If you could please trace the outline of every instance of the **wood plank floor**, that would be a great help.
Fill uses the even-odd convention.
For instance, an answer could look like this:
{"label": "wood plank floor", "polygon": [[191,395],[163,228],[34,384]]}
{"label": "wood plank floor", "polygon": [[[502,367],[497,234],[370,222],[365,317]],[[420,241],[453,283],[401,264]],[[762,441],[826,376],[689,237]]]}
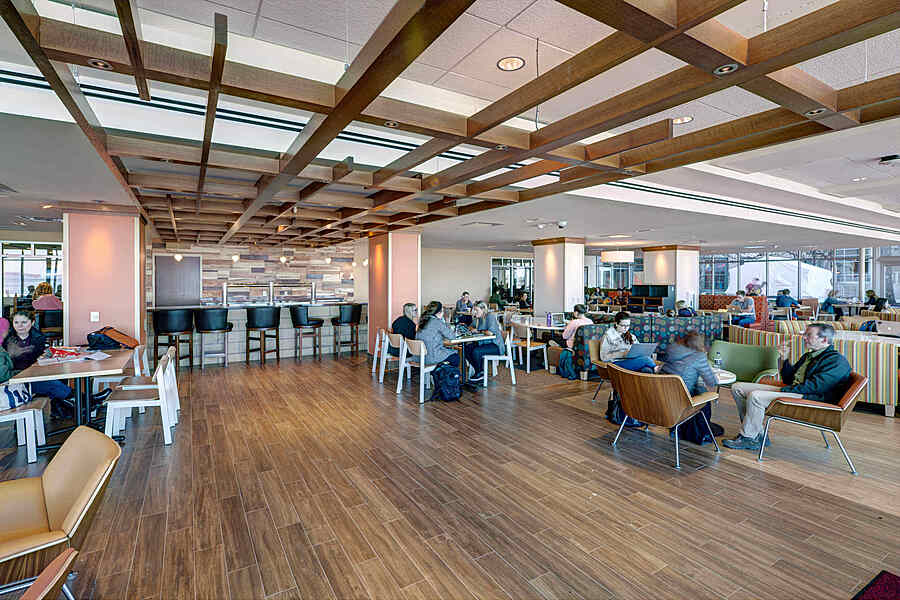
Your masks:
{"label": "wood plank floor", "polygon": [[[456,599],[461,598],[679,598],[849,598],[883,568],[900,574],[900,470],[900,421],[869,413],[854,413],[843,439],[861,475],[851,476],[837,447],[826,451],[817,432],[778,424],[768,460],[758,465],[753,453],[683,444],[681,472],[672,468],[673,451],[664,429],[624,433],[617,450],[608,445],[616,431],[590,403],[596,384],[567,381],[543,372],[519,373],[519,386],[511,387],[505,372],[483,392],[465,394],[462,403],[417,405],[415,385],[397,397],[393,373],[382,386],[372,379],[365,356],[179,372],[183,411],[171,446],[164,446],[155,410],[129,421],[123,455],[77,562],[77,598],[179,599],[332,598]],[[0,458],[0,479],[40,474],[47,457],[27,466],[23,447]],[[713,413],[730,438],[736,432],[735,409],[726,391]],[[6,428],[0,436],[11,447],[15,440]]]}

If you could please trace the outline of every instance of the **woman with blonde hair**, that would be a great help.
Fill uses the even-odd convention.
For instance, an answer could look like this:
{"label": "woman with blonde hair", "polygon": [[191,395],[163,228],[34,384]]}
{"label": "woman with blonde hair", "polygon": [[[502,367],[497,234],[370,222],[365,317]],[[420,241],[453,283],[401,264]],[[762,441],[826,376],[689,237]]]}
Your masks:
{"label": "woman with blonde hair", "polygon": [[62,303],[59,298],[54,295],[52,286],[47,282],[42,281],[35,288],[33,295],[32,307],[36,310],[59,310],[63,308]]}

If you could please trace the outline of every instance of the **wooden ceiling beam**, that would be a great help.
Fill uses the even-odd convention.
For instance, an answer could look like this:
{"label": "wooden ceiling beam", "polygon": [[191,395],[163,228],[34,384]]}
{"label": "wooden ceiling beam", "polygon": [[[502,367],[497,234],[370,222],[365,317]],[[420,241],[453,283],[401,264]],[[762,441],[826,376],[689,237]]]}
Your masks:
{"label": "wooden ceiling beam", "polygon": [[270,225],[278,220],[286,217],[290,217],[295,210],[299,210],[298,205],[300,201],[311,198],[318,192],[324,189],[328,186],[327,182],[312,181],[298,193],[297,201],[284,203],[281,212],[270,219]]}
{"label": "wooden ceiling beam", "polygon": [[40,24],[42,20],[30,0],[1,0],[0,5],[0,15],[75,122],[85,135],[89,142],[146,222],[151,239],[159,237],[145,210],[128,184],[124,167],[121,162],[107,151],[105,131],[67,65],[50,59],[41,47],[38,40]]}
{"label": "wooden ceiling beam", "polygon": [[483,192],[510,185],[568,167],[568,164],[544,159],[483,180],[470,183],[466,185],[467,195],[474,197]]}
{"label": "wooden ceiling beam", "polygon": [[171,196],[167,196],[168,213],[170,218],[173,231],[175,235],[176,241],[179,241],[178,229],[173,209],[172,201]]}
{"label": "wooden ceiling beam", "polygon": [[282,160],[280,172],[262,186],[257,196],[245,212],[221,239],[220,244],[226,243],[259,208],[273,199],[276,193],[285,188],[348,125],[448,27],[472,4],[473,0],[399,0],[394,6],[342,75],[335,86],[335,105],[327,115],[315,114],[288,148]]}
{"label": "wooden ceiling beam", "polygon": [[441,138],[432,138],[419,146],[415,149],[408,152],[384,167],[376,171],[373,176],[373,183],[377,185],[405,172],[453,148],[458,145],[458,141]]}
{"label": "wooden ceiling beam", "polygon": [[137,6],[134,0],[115,0],[115,6],[136,85],[139,97],[143,100],[149,102],[151,98],[148,81],[144,69],[143,60],[141,54],[140,43],[142,39],[142,29]]}
{"label": "wooden ceiling beam", "polygon": [[214,27],[212,47],[212,56],[204,121],[204,131],[201,149],[200,167],[197,190],[198,195],[197,204],[197,213],[200,209],[206,176],[218,101],[227,49],[228,34],[227,27],[227,17],[219,13],[214,13]]}

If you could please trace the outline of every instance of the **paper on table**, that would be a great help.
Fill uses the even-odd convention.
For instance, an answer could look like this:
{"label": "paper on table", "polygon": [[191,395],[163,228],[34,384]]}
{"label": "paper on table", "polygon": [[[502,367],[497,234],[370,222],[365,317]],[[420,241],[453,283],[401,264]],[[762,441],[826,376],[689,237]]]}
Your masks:
{"label": "paper on table", "polygon": [[112,356],[100,351],[95,351],[87,355],[83,358],[90,360],[103,360],[109,358]]}

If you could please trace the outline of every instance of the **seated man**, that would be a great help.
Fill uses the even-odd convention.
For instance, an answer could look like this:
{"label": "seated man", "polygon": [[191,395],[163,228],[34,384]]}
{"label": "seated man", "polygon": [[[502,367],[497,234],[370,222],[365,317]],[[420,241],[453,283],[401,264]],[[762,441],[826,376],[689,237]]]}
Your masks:
{"label": "seated man", "polygon": [[[793,309],[799,307],[800,305],[797,300],[790,296],[790,289],[784,289],[779,291],[779,293],[776,298],[776,307],[781,308],[788,308]],[[780,315],[775,317],[777,319],[785,319],[786,317]]]}
{"label": "seated man", "polygon": [[688,306],[685,300],[680,300],[676,302],[677,316],[682,317],[692,317],[697,316],[696,311],[692,308]]}
{"label": "seated man", "polygon": [[832,347],[834,328],[826,323],[813,323],[806,327],[803,340],[808,350],[794,365],[789,361],[790,347],[788,343],[778,349],[782,359],[781,376],[784,387],[750,383],[737,383],[732,386],[732,394],[735,400],[742,425],[739,435],[723,442],[727,448],[759,450],[763,434],[765,411],[769,404],[778,397],[801,398],[837,405],[846,389],[851,369],[846,359]]}
{"label": "seated man", "polygon": [[470,298],[470,295],[468,291],[463,291],[461,297],[456,301],[455,310],[457,323],[469,324],[472,322],[472,318],[471,314],[467,315],[459,314],[462,313],[471,311],[473,304]]}
{"label": "seated man", "polygon": [[745,290],[736,290],[737,297],[732,301],[728,307],[729,312],[750,313],[754,313],[753,317],[748,314],[732,316],[731,323],[740,326],[745,327],[755,321],[755,307],[754,300],[746,295]]}

